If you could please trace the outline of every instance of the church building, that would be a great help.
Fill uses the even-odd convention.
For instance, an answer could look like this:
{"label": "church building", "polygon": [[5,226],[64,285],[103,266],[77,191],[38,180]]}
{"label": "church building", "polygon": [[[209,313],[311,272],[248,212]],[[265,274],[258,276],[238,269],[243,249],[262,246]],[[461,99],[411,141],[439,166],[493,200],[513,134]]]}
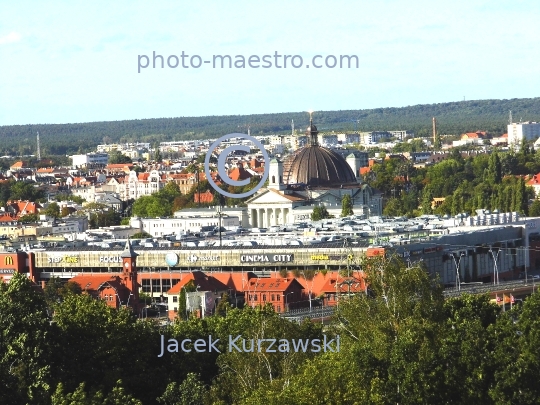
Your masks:
{"label": "church building", "polygon": [[342,200],[345,195],[350,195],[353,203],[353,210],[355,214],[368,216],[381,215],[382,210],[380,198],[368,184],[362,184],[359,177],[360,159],[352,153],[345,158],[335,151],[321,146],[318,141],[318,131],[310,115],[310,124],[306,131],[308,144],[291,155],[286,157],[283,162],[274,158],[270,162],[268,186],[262,189],[247,201],[250,226],[258,228],[263,228],[293,223],[309,219],[314,207],[321,204],[326,207],[329,213],[337,217],[341,215]]}

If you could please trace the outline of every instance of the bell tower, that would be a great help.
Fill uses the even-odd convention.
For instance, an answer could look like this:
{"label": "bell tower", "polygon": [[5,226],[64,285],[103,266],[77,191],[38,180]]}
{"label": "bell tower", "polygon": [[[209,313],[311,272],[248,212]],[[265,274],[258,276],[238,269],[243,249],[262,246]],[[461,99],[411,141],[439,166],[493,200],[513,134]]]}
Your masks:
{"label": "bell tower", "polygon": [[137,276],[136,257],[138,256],[133,249],[129,239],[128,238],[124,249],[120,256],[122,260],[122,278],[125,286],[129,289],[131,294],[133,294],[129,301],[132,308],[137,309],[139,302],[139,291],[138,287]]}
{"label": "bell tower", "polygon": [[268,187],[277,190],[284,190],[286,187],[283,181],[283,163],[275,158],[270,161],[269,168],[269,182]]}

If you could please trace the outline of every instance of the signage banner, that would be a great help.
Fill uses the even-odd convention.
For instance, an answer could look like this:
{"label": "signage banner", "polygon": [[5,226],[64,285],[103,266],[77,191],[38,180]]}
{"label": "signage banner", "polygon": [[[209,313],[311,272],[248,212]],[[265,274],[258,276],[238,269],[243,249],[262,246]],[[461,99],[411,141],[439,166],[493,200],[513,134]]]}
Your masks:
{"label": "signage banner", "polygon": [[219,255],[215,255],[199,256],[195,254],[191,254],[186,256],[186,261],[189,262],[193,263],[198,262],[214,261],[218,261],[220,260],[220,256]]}
{"label": "signage banner", "polygon": [[79,256],[75,255],[66,255],[60,256],[62,255],[58,255],[56,256],[50,256],[46,259],[48,259],[48,263],[79,263]]}
{"label": "signage banner", "polygon": [[311,255],[311,260],[314,261],[337,261],[346,260],[344,259],[346,258],[339,255],[318,254],[317,254],[313,254],[315,255]]}
{"label": "signage banner", "polygon": [[264,254],[244,254],[240,255],[240,262],[245,263],[261,263],[268,262],[266,263],[288,262],[294,262],[294,255],[292,254],[286,255],[288,254],[270,253]]}

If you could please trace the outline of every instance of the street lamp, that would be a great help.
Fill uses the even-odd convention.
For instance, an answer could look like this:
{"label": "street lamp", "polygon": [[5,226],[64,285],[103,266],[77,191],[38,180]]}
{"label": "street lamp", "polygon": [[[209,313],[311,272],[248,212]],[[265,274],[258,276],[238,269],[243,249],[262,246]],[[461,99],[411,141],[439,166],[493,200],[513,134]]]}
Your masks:
{"label": "street lamp", "polygon": [[500,254],[500,249],[497,250],[495,254],[491,247],[491,245],[489,251],[492,255],[492,256],[494,263],[494,267],[493,284],[499,284],[498,269],[497,264],[498,258],[499,252]]}
{"label": "street lamp", "polygon": [[452,255],[456,268],[456,286],[459,292],[460,290],[460,276],[459,272],[460,268],[460,264],[461,258],[465,256],[465,253],[461,252],[459,258],[459,259],[456,263],[456,259],[453,253]]}
{"label": "street lamp", "polygon": [[133,297],[133,293],[131,292],[130,292],[127,302],[126,307],[130,306],[129,305],[129,302],[132,295]]}
{"label": "street lamp", "polygon": [[218,228],[219,230],[219,237],[220,249],[222,246],[222,234],[221,230],[222,224],[222,218],[223,214],[222,209],[223,211],[223,207],[222,205],[218,205],[216,209],[216,212],[219,218]]}
{"label": "street lamp", "polygon": [[287,300],[288,295],[290,294],[294,294],[294,292],[290,292],[286,294],[284,294],[285,298],[285,306],[287,313],[289,310]]}

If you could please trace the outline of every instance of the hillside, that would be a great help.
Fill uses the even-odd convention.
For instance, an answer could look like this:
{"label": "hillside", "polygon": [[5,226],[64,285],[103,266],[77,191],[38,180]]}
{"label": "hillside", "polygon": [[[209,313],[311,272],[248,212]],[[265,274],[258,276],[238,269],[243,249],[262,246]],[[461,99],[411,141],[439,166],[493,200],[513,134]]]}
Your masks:
{"label": "hillside", "polygon": [[[292,118],[297,128],[306,128],[308,118],[305,112],[285,113],[226,116],[183,117],[66,124],[0,126],[0,154],[35,154],[36,132],[40,132],[42,154],[55,154],[62,155],[93,150],[96,145],[105,142],[117,142],[140,141],[153,142],[173,140],[210,138],[233,132],[246,132],[249,124],[252,134],[289,133]],[[486,130],[495,134],[505,133],[508,119],[508,111],[512,110],[515,119],[540,121],[540,97],[539,98],[500,100],[479,100],[410,106],[399,108],[382,108],[359,110],[327,111],[316,111],[315,121],[319,129],[324,131],[337,130],[355,131],[394,130],[400,129],[414,131],[417,136],[429,136],[431,132],[431,117],[437,117],[439,132],[443,134],[456,134],[476,130]]]}

